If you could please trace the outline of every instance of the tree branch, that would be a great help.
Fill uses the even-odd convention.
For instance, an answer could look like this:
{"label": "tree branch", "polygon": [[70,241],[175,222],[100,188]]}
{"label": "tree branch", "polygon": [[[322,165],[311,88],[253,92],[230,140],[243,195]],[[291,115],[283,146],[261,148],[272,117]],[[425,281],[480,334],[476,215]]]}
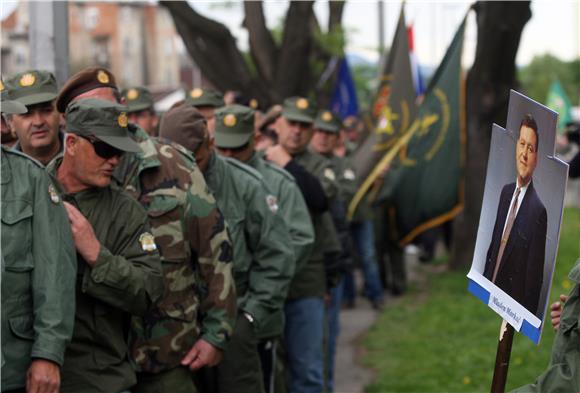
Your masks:
{"label": "tree branch", "polygon": [[274,70],[277,51],[276,45],[270,32],[267,27],[263,11],[262,1],[245,1],[244,6],[245,16],[243,24],[249,34],[250,52],[260,76],[268,83],[272,82],[274,78]]}
{"label": "tree branch", "polygon": [[312,37],[310,29],[304,26],[310,19],[313,12],[313,1],[294,1],[290,3],[285,22],[282,45],[278,58],[274,83],[274,90],[276,93],[276,100],[279,102],[286,97],[294,95],[305,95],[309,92],[304,86],[303,81],[309,81],[309,57],[311,46]]}

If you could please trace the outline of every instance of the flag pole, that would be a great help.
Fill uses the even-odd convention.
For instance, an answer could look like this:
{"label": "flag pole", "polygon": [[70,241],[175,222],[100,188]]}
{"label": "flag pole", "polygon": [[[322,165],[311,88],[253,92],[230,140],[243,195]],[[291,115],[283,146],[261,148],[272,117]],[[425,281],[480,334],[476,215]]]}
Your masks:
{"label": "flag pole", "polygon": [[508,371],[514,334],[514,328],[503,319],[500,329],[500,337],[498,343],[494,373],[491,388],[491,393],[504,393]]}

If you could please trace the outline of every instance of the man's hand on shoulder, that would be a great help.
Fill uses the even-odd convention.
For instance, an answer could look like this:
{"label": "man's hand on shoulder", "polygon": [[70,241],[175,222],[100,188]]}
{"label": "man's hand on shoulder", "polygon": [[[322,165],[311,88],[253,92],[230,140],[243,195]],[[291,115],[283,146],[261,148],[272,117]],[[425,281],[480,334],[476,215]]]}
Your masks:
{"label": "man's hand on shoulder", "polygon": [[222,351],[216,347],[200,338],[195,344],[181,362],[182,365],[189,367],[192,372],[206,366],[211,367],[217,365],[221,361],[222,355]]}
{"label": "man's hand on shoulder", "polygon": [[26,388],[27,393],[58,393],[60,386],[60,367],[54,362],[42,359],[34,359],[27,373]]}

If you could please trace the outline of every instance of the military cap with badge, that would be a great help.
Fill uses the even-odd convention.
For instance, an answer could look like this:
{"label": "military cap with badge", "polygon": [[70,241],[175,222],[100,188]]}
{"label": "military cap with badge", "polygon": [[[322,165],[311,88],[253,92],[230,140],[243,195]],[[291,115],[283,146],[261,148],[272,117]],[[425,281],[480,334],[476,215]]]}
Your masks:
{"label": "military cap with badge", "polygon": [[128,120],[126,113],[126,107],[107,101],[89,98],[77,101],[69,105],[66,111],[66,124],[67,132],[77,135],[87,140],[93,145],[96,154],[103,158],[108,159],[115,156],[119,156],[124,152],[141,152],[140,147],[130,136],[127,128]]}
{"label": "military cap with badge", "polygon": [[61,113],[65,113],[68,105],[72,101],[77,97],[82,94],[95,89],[100,88],[108,87],[118,91],[114,75],[107,69],[100,67],[89,67],[79,72],[73,76],[65,83],[58,96],[56,103],[57,110]]}
{"label": "military cap with badge", "polygon": [[223,95],[216,90],[199,88],[195,88],[185,92],[185,103],[191,105],[195,107],[213,107],[217,108],[221,107],[225,105]]}
{"label": "military cap with badge", "polygon": [[282,109],[282,116],[289,120],[294,121],[311,124],[314,120],[316,113],[316,108],[314,104],[309,100],[305,98],[301,97],[292,97],[286,99],[283,104]]}
{"label": "military cap with badge", "polygon": [[314,122],[314,128],[325,132],[334,133],[338,133],[341,129],[342,125],[342,121],[339,115],[333,112],[326,110],[319,112]]}
{"label": "military cap with badge", "polygon": [[154,105],[154,101],[150,91],[144,87],[131,87],[131,88],[123,90],[121,94],[125,98],[127,107],[128,109],[128,113],[139,112],[148,109],[152,109]]}
{"label": "military cap with badge", "polygon": [[247,144],[250,140],[254,133],[254,119],[255,111],[248,107],[235,104],[216,110],[215,145],[220,148],[230,148],[232,149],[241,147]]}
{"label": "military cap with badge", "polygon": [[55,99],[58,94],[57,82],[53,74],[47,71],[39,70],[29,70],[15,75],[6,81],[6,89],[8,93],[8,99],[17,101],[26,106],[49,102]]}

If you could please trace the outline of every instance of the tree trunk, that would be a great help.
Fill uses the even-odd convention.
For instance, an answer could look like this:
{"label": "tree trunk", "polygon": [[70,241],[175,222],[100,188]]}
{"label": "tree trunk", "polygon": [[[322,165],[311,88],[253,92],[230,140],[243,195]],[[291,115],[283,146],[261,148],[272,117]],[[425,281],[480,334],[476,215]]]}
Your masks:
{"label": "tree trunk", "polygon": [[485,2],[479,1],[473,6],[477,14],[478,35],[475,61],[467,77],[467,150],[465,192],[465,205],[463,213],[456,219],[454,227],[454,238],[451,262],[452,269],[462,269],[471,264],[475,246],[484,189],[492,126],[494,122],[501,125],[506,124],[509,90],[517,87],[515,60],[523,28],[531,16],[530,2]]}

